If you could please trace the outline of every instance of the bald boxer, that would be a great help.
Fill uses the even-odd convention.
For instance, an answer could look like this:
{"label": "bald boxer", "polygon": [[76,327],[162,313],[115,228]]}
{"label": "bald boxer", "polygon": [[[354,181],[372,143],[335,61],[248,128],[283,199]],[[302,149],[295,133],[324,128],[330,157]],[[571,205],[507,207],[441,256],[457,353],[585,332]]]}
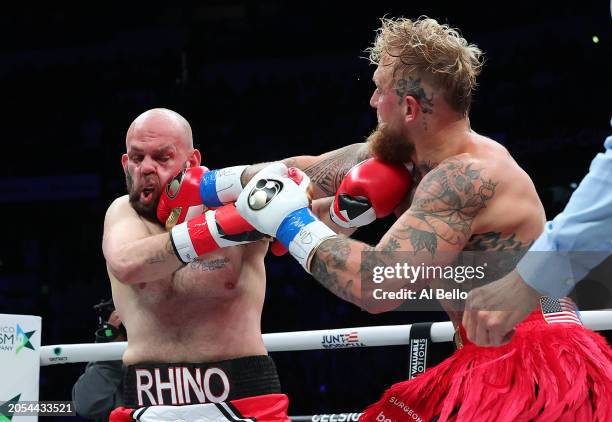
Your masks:
{"label": "bald boxer", "polygon": [[[208,253],[186,265],[175,255],[170,234],[157,222],[156,211],[162,189],[181,168],[200,168],[201,153],[193,147],[191,127],[181,115],[167,109],[152,109],[137,117],[128,129],[126,137],[126,153],[120,158],[125,174],[128,194],[118,198],[110,205],[105,217],[103,247],[115,305],[128,332],[129,342],[123,358],[127,371],[124,395],[125,407],[114,410],[111,420],[147,420],[163,418],[164,411],[179,412],[184,420],[206,417],[228,420],[252,416],[259,420],[286,421],[287,397],[282,394],[274,363],[268,356],[261,336],[260,321],[265,289],[265,274],[263,259],[268,247],[265,239],[246,244],[228,241],[225,248],[206,246]],[[151,406],[147,412],[135,414],[135,409],[144,409]]]}
{"label": "bald boxer", "polygon": [[[259,231],[278,238],[305,269],[325,287],[340,297],[376,313],[398,306],[396,299],[376,300],[373,283],[362,284],[362,280],[371,280],[375,267],[395,268],[397,264],[448,266],[461,251],[525,252],[541,232],[545,221],[544,211],[531,180],[500,144],[471,130],[468,114],[471,97],[481,65],[481,51],[461,37],[457,31],[428,18],[414,19],[384,19],[369,57],[377,66],[373,79],[376,87],[370,102],[377,112],[379,126],[369,138],[373,155],[389,161],[411,162],[415,165],[417,186],[409,207],[399,210],[400,218],[374,247],[337,235],[308,210],[308,198],[287,176],[287,170],[277,166],[275,172],[265,169],[247,184],[235,203],[240,214]],[[379,402],[367,409],[362,417],[363,421],[448,420],[572,420],[591,421],[612,419],[612,352],[601,337],[582,326],[574,304],[568,299],[543,298],[507,346],[494,349],[479,347],[469,342],[460,326],[462,313],[454,300],[440,300],[458,331],[461,348],[446,361],[411,380],[393,385]],[[425,287],[426,283],[444,289],[452,289],[454,281],[417,278],[412,289]],[[397,276],[392,276],[384,283],[400,290],[408,281]],[[550,309],[564,308],[566,319],[547,318]],[[279,185],[273,195],[259,193],[268,182]]]}

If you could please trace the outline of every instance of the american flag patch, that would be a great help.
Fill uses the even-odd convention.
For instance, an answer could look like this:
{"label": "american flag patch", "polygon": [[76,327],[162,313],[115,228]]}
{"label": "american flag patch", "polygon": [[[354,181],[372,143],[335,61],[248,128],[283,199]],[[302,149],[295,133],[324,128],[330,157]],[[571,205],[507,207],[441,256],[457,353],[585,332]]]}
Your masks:
{"label": "american flag patch", "polygon": [[359,341],[358,337],[358,333],[355,331],[353,332],[348,333],[350,334],[345,334],[345,338],[348,343],[355,343]]}
{"label": "american flag patch", "polygon": [[580,314],[574,302],[568,298],[555,299],[547,296],[542,296],[540,299],[540,303],[544,320],[549,324],[558,323],[572,323],[580,325],[583,325],[580,316]]}

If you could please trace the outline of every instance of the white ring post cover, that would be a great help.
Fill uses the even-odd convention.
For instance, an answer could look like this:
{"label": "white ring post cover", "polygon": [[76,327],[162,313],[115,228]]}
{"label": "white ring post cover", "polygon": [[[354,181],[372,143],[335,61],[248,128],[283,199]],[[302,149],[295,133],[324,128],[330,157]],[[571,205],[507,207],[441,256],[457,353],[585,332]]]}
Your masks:
{"label": "white ring post cover", "polygon": [[[39,394],[40,353],[41,331],[41,316],[0,314],[0,372],[2,380],[0,384],[0,421],[12,420],[13,416],[10,412],[10,403],[16,403],[26,401],[38,401]],[[20,416],[18,421],[38,421],[37,416]]]}

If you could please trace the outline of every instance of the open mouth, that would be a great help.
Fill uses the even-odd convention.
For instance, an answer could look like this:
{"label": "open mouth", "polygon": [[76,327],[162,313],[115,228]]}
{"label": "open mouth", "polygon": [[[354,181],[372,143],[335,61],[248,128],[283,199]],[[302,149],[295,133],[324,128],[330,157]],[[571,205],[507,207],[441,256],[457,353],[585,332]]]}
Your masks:
{"label": "open mouth", "polygon": [[142,191],[141,195],[142,199],[146,202],[150,202],[152,200],[154,192],[155,192],[155,187],[145,187]]}

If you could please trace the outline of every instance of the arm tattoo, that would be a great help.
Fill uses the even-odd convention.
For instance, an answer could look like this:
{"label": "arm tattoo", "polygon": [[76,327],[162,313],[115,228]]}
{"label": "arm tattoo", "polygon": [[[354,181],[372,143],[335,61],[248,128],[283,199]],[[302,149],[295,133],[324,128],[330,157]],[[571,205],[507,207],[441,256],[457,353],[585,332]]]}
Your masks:
{"label": "arm tattoo", "polygon": [[369,157],[369,150],[362,144],[353,144],[333,152],[317,163],[304,169],[304,171],[319,188],[329,196],[335,195],[337,189],[345,176],[352,167],[362,161]]}
{"label": "arm tattoo", "polygon": [[397,81],[396,92],[399,98],[399,104],[402,104],[406,96],[412,96],[417,99],[423,112],[429,114],[433,113],[433,100],[434,96],[433,94],[428,98],[424,89],[421,84],[421,79],[419,78],[413,79],[410,75],[407,79],[402,78]]}
{"label": "arm tattoo", "polygon": [[392,237],[383,248],[382,251],[384,253],[389,253],[394,251],[400,248],[400,245],[397,239]]}
{"label": "arm tattoo", "polygon": [[383,256],[391,253],[388,249],[385,254],[380,254],[375,248],[367,245],[361,255],[360,272],[365,276],[371,279],[371,273],[373,273],[375,267],[380,267],[390,264],[384,261]]}
{"label": "arm tattoo", "polygon": [[[316,184],[327,196],[335,195],[337,189],[344,177],[353,166],[370,157],[369,149],[364,143],[350,145],[324,155],[322,159],[316,163],[308,167],[302,169],[310,178],[312,183]],[[241,182],[244,187],[260,170],[272,163],[263,163],[252,165],[245,169],[241,176]],[[289,158],[281,161],[288,167],[296,167],[300,168],[299,161],[295,158]]]}
{"label": "arm tattoo", "polygon": [[491,282],[504,276],[514,269],[520,260],[527,252],[533,242],[523,242],[516,239],[516,233],[504,236],[499,232],[485,232],[487,233],[476,234],[472,236],[469,242],[463,250],[469,252],[476,252],[469,255],[477,258],[482,262],[486,262],[487,266],[486,277],[480,282]]}
{"label": "arm tattoo", "polygon": [[426,250],[434,256],[438,246],[438,241],[442,240],[452,245],[460,245],[468,242],[471,232],[472,223],[480,210],[486,207],[486,202],[493,198],[497,184],[490,179],[486,180],[481,175],[482,169],[476,169],[473,164],[456,159],[453,159],[442,165],[437,167],[424,178],[417,189],[410,212],[411,218],[419,221],[419,228],[409,223],[400,221],[403,225],[392,232],[397,239],[410,241],[415,252]]}
{"label": "arm tattoo", "polygon": [[227,257],[222,258],[211,260],[203,260],[199,258],[193,261],[189,265],[190,270],[205,272],[209,271],[213,271],[225,268],[226,264],[231,260]]}
{"label": "arm tattoo", "polygon": [[431,232],[417,229],[408,225],[399,231],[398,238],[404,240],[409,240],[414,249],[415,254],[423,250],[427,250],[433,257],[438,247],[436,234]]}
{"label": "arm tattoo", "polygon": [[528,250],[533,242],[526,243],[516,239],[516,234],[514,233],[504,238],[500,232],[485,232],[487,233],[476,234],[472,236],[465,250],[476,251],[505,251],[509,250],[516,251],[524,251]]}
{"label": "arm tattoo", "polygon": [[[310,269],[313,276],[326,288],[336,295],[345,300],[355,303],[356,299],[351,290],[353,286],[353,280],[350,279],[343,284],[337,271],[346,270],[346,263],[350,253],[350,246],[346,237],[341,236],[326,240],[321,245],[313,258]],[[359,278],[359,273],[355,275]],[[324,254],[325,259],[321,258]]]}
{"label": "arm tattoo", "polygon": [[154,264],[162,262],[169,256],[174,256],[174,252],[170,238],[164,245],[163,249],[157,252],[152,256],[146,260],[146,264]]}

